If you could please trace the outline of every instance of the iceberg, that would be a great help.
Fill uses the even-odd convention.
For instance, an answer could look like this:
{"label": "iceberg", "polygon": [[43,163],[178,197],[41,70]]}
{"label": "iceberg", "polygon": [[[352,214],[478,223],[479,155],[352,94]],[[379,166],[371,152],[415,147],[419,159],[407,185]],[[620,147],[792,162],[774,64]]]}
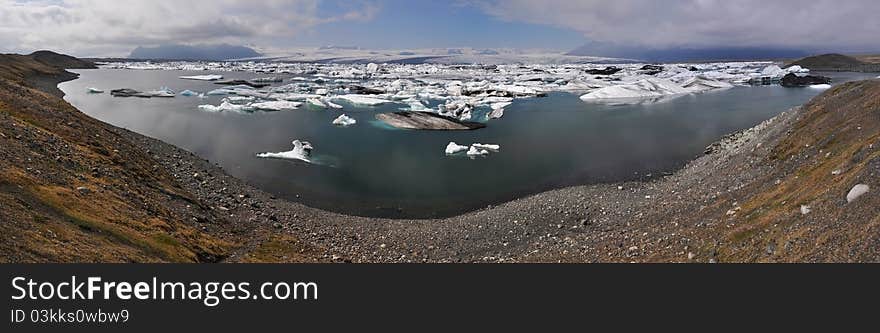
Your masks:
{"label": "iceberg", "polygon": [[689,93],[690,91],[668,80],[655,78],[647,78],[635,82],[608,87],[595,90],[580,97],[583,101],[589,101],[609,99],[635,99],[654,98],[667,96],[680,95]]}
{"label": "iceberg", "polygon": [[281,159],[298,160],[310,163],[310,157],[313,146],[308,142],[296,140],[291,143],[294,145],[294,149],[290,151],[274,153],[269,152],[256,154],[258,158],[270,158]]}
{"label": "iceberg", "polygon": [[461,146],[454,142],[450,142],[447,146],[445,150],[445,154],[450,155],[457,154],[461,152],[467,151],[469,148],[468,146]]}
{"label": "iceberg", "polygon": [[334,103],[328,99],[323,100],[323,102],[329,107],[335,109],[343,109],[343,106],[338,104]]}
{"label": "iceberg", "polygon": [[496,151],[500,151],[501,147],[500,145],[492,144],[487,144],[476,143],[472,144],[472,147],[483,150]]}
{"label": "iceberg", "polygon": [[697,76],[689,79],[685,81],[682,85],[682,87],[693,92],[703,92],[712,90],[723,89],[728,89],[733,87],[733,85],[729,83],[721,81],[709,79],[703,77]]}
{"label": "iceberg", "polygon": [[786,74],[788,73],[777,65],[771,65],[765,68],[764,68],[760,74],[763,76],[770,77],[778,77],[780,78]]}
{"label": "iceberg", "polygon": [[273,77],[264,77],[262,78],[256,78],[251,80],[251,82],[258,83],[270,83],[283,82],[283,78]]}
{"label": "iceberg", "polygon": [[181,92],[180,91],[180,95],[186,97],[198,96],[199,94],[199,93],[189,90],[185,90]]}
{"label": "iceberg", "polygon": [[223,101],[219,106],[209,105],[199,105],[198,108],[200,110],[210,112],[249,112],[254,111],[252,107],[245,105],[239,105],[233,104],[228,101]]}
{"label": "iceberg", "polygon": [[172,98],[176,96],[175,92],[172,90],[166,87],[161,87],[160,89],[152,91],[145,92],[144,94],[148,95],[152,97],[167,98]]}
{"label": "iceberg", "polygon": [[388,100],[380,99],[372,97],[368,95],[358,95],[350,94],[346,95],[339,95],[332,98],[346,101],[354,105],[363,106],[376,106],[385,104],[390,102]]}
{"label": "iceberg", "polygon": [[815,85],[811,85],[808,87],[812,89],[823,90],[831,88],[831,85],[829,84],[817,84]]}
{"label": "iceberg", "polygon": [[311,98],[306,101],[308,104],[316,107],[325,109],[329,107],[328,106],[318,98]]}
{"label": "iceberg", "polygon": [[223,75],[197,75],[195,76],[181,76],[178,78],[188,80],[209,81],[215,81],[223,79]]}
{"label": "iceberg", "polygon": [[491,119],[499,119],[503,117],[505,110],[504,108],[500,108],[498,109],[494,109],[488,114],[488,118]]}
{"label": "iceberg", "polygon": [[87,92],[91,94],[99,94],[104,93],[104,91],[100,89],[94,88],[87,88]]}
{"label": "iceberg", "polygon": [[249,106],[257,110],[270,111],[276,111],[291,110],[296,109],[302,105],[302,102],[280,101],[268,101],[264,102],[254,103]]}
{"label": "iceberg", "polygon": [[349,126],[356,124],[356,120],[344,114],[342,114],[342,115],[335,119],[332,123],[334,125],[346,127]]}
{"label": "iceberg", "polygon": [[468,150],[466,154],[471,157],[482,156],[488,155],[490,153],[486,150],[477,148],[478,147],[471,146],[469,150]]}

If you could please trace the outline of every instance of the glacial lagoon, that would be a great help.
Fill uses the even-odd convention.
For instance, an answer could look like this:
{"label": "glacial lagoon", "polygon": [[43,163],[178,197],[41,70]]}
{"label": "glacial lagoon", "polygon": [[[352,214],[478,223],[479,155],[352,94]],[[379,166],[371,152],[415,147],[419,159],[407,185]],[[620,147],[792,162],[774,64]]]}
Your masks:
{"label": "glacial lagoon", "polygon": [[[271,75],[242,72],[94,69],[77,71],[82,77],[60,85],[69,103],[96,119],[174,144],[222,166],[228,173],[277,196],[327,210],[356,215],[395,218],[413,217],[426,218],[450,216],[562,186],[644,179],[670,173],[704,152],[705,147],[728,133],[750,127],[809,100],[823,90],[804,88],[784,88],[777,85],[750,87],[746,86],[683,96],[658,103],[624,104],[583,102],[576,93],[552,92],[545,97],[518,99],[505,109],[504,118],[489,120],[486,128],[472,131],[418,131],[394,129],[374,120],[377,113],[399,111],[405,104],[392,103],[374,107],[343,104],[343,110],[317,108],[305,105],[295,110],[272,112],[204,112],[198,105],[218,105],[225,96],[158,98],[121,98],[87,92],[92,86],[107,91],[125,87],[147,92],[164,86],[178,92],[186,90],[207,92],[221,87],[211,82],[183,80],[179,76],[221,74],[227,79],[252,79]],[[309,141],[314,148],[311,162],[257,158],[257,153],[290,151],[294,140]],[[474,158],[463,154],[448,156],[443,151],[450,141],[463,145],[478,143],[501,145],[500,151]],[[839,82],[873,76],[848,73],[824,73]],[[357,121],[354,126],[342,127],[330,124],[343,113]],[[294,75],[276,75],[288,82]]]}

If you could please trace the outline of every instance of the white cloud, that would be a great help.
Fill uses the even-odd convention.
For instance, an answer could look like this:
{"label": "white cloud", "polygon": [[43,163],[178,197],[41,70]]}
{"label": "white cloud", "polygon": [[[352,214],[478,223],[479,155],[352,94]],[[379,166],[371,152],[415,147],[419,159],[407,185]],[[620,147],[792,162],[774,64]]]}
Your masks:
{"label": "white cloud", "polygon": [[370,2],[360,2],[356,5],[349,5],[349,10],[322,16],[319,9],[319,0],[278,0],[258,1],[236,0],[160,0],[138,1],[94,0],[42,0],[34,1],[0,0],[0,42],[7,51],[26,52],[38,49],[50,49],[81,55],[124,55],[135,46],[168,43],[243,43],[276,38],[290,38],[322,24],[339,21],[365,21],[374,18],[378,8]]}
{"label": "white cloud", "polygon": [[557,26],[582,32],[588,39],[603,42],[615,42],[633,45],[662,47],[673,46],[770,46],[793,47],[877,47],[880,34],[880,1],[872,0],[625,0],[475,0],[467,2],[502,20]]}

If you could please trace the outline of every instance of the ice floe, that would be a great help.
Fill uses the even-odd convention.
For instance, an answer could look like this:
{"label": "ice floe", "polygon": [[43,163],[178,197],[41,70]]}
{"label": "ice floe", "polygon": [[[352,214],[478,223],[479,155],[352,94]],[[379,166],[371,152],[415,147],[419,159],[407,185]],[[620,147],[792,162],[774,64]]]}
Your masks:
{"label": "ice floe", "polygon": [[500,145],[494,144],[487,144],[475,143],[471,146],[480,149],[492,151],[500,151],[501,147]]}
{"label": "ice floe", "polygon": [[250,104],[253,109],[267,111],[276,111],[293,110],[299,108],[302,104],[301,102],[283,101],[265,101],[267,102],[262,102]]}
{"label": "ice floe", "polygon": [[690,91],[668,80],[655,78],[646,78],[641,80],[630,83],[607,87],[596,90],[581,96],[581,99],[585,101],[591,101],[613,99],[634,99],[653,98],[674,95],[680,95],[689,93]]}
{"label": "ice floe", "polygon": [[200,94],[200,93],[190,90],[184,90],[179,93],[180,96],[188,97],[199,96]]}
{"label": "ice floe", "polygon": [[390,102],[387,100],[377,98],[366,95],[357,95],[349,94],[347,95],[342,95],[333,97],[336,99],[343,100],[353,105],[360,106],[376,106],[386,104]]}
{"label": "ice floe", "polygon": [[96,88],[93,88],[89,87],[91,88],[87,88],[87,92],[91,94],[100,94],[104,93],[104,91],[100,89]]}
{"label": "ice floe", "polygon": [[292,142],[294,147],[291,151],[273,153],[271,152],[261,153],[257,154],[257,157],[264,158],[284,159],[293,160],[298,160],[306,162],[311,162],[310,158],[313,147],[310,143],[305,141],[296,140]]}
{"label": "ice floe", "polygon": [[227,100],[223,100],[221,104],[217,106],[211,105],[199,105],[198,108],[200,110],[210,112],[253,112],[254,108],[248,105],[244,105],[234,104]]}
{"label": "ice floe", "polygon": [[342,114],[334,120],[333,120],[332,124],[334,125],[346,127],[349,126],[357,124],[356,120],[344,114]]}
{"label": "ice floe", "polygon": [[188,80],[209,81],[213,81],[222,80],[224,77],[221,75],[197,75],[193,76],[181,76],[178,78]]}
{"label": "ice floe", "polygon": [[466,155],[471,157],[478,156],[484,156],[490,154],[489,151],[472,146],[471,146],[469,150],[467,151]]}
{"label": "ice floe", "polygon": [[459,145],[454,142],[450,142],[447,146],[445,150],[446,155],[451,155],[460,153],[468,150],[470,146],[463,146]]}
{"label": "ice floe", "polygon": [[818,84],[814,85],[810,85],[809,88],[814,89],[823,90],[831,88],[831,85],[829,84]]}

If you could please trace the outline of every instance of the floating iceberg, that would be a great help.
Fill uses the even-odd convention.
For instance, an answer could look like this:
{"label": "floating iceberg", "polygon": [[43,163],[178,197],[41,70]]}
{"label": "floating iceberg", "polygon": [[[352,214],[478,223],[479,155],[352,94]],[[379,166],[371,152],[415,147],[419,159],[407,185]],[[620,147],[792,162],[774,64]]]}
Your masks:
{"label": "floating iceberg", "polygon": [[450,142],[447,146],[445,150],[445,154],[450,155],[457,154],[461,152],[467,151],[469,148],[468,146],[463,146],[459,145],[454,142]]}
{"label": "floating iceberg", "polygon": [[329,107],[335,109],[343,109],[343,106],[338,104],[334,103],[328,99],[323,100],[323,102]]}
{"label": "floating iceberg", "polygon": [[356,120],[344,114],[342,115],[341,115],[332,122],[333,125],[342,126],[344,127],[349,126],[356,124]]}
{"label": "floating iceberg", "polygon": [[810,85],[809,88],[814,89],[823,90],[831,88],[831,85],[829,84],[818,84],[814,85]]}
{"label": "floating iceberg", "polygon": [[283,78],[273,77],[264,77],[262,78],[257,78],[250,80],[251,82],[258,83],[270,83],[283,82]]}
{"label": "floating iceberg", "polygon": [[100,89],[94,88],[87,88],[87,92],[91,94],[99,94],[104,93],[104,91]]}
{"label": "floating iceberg", "polygon": [[328,106],[318,98],[311,98],[306,101],[308,104],[318,108],[322,108],[324,109],[328,108]]}
{"label": "floating iceberg", "polygon": [[777,77],[781,78],[783,76],[788,73],[777,65],[771,65],[765,68],[764,68],[760,74],[763,76],[770,77]]}
{"label": "floating iceberg", "polygon": [[669,80],[654,78],[647,78],[632,83],[617,85],[599,89],[586,94],[580,97],[583,101],[591,101],[609,99],[637,99],[652,98],[686,94],[690,91]]}
{"label": "floating iceberg", "polygon": [[195,76],[181,76],[178,78],[188,80],[209,81],[215,81],[223,79],[223,75],[197,75]]}
{"label": "floating iceberg", "polygon": [[293,160],[300,160],[306,162],[310,162],[310,156],[313,149],[313,146],[308,142],[298,140],[294,140],[292,144],[294,145],[294,149],[290,151],[274,153],[269,152],[257,154],[257,157],[264,158],[286,159]]}
{"label": "floating iceberg", "polygon": [[498,109],[494,109],[487,115],[489,119],[499,119],[503,117],[505,110],[504,108],[500,108]]}
{"label": "floating iceberg", "polygon": [[343,95],[335,96],[334,99],[338,99],[346,101],[354,105],[363,106],[376,106],[385,104],[390,102],[388,100],[380,99],[366,95],[356,95],[350,94],[348,95]]}
{"label": "floating iceberg", "polygon": [[466,154],[469,156],[473,157],[478,156],[484,156],[489,154],[489,151],[472,146],[469,149]]}
{"label": "floating iceberg", "polygon": [[253,109],[267,111],[276,111],[291,110],[296,109],[303,104],[299,102],[283,101],[267,101],[265,102],[254,103],[250,105]]}
{"label": "floating iceberg", "polygon": [[189,97],[196,96],[200,95],[198,94],[200,93],[189,90],[185,90],[181,92],[180,91],[180,96]]}
{"label": "floating iceberg", "polygon": [[493,144],[489,144],[473,143],[472,147],[483,150],[496,151],[500,151],[501,147],[500,145]]}
{"label": "floating iceberg", "polygon": [[239,105],[231,103],[228,101],[223,101],[219,106],[209,105],[199,105],[198,108],[203,111],[212,112],[252,112],[253,108],[247,105]]}
{"label": "floating iceberg", "polygon": [[706,78],[698,76],[695,76],[685,81],[682,85],[682,87],[692,92],[703,92],[712,90],[723,89],[728,89],[733,87],[731,83]]}

